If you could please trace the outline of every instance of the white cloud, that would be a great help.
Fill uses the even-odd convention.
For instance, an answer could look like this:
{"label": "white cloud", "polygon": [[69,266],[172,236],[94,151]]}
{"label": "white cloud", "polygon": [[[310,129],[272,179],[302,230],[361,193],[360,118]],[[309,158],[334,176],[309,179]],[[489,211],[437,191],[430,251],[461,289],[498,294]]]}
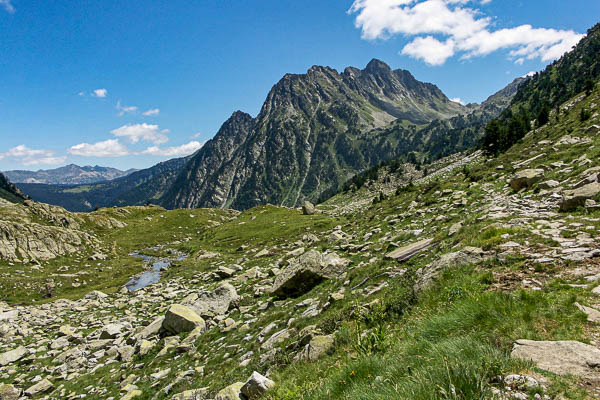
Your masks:
{"label": "white cloud", "polygon": [[523,25],[507,29],[491,30],[492,18],[483,16],[481,11],[474,4],[488,4],[491,0],[472,1],[468,0],[355,0],[348,12],[356,15],[355,26],[361,29],[363,39],[386,39],[396,35],[417,36],[402,49],[402,53],[424,61],[430,65],[442,65],[449,58],[459,53],[464,60],[476,56],[485,56],[502,49],[509,49],[509,56],[519,63],[533,59],[540,59],[545,62],[557,59],[579,42],[583,36],[571,30],[560,30],[541,28],[534,28],[530,25]]}
{"label": "white cloud", "polygon": [[205,142],[192,141],[188,143],[180,146],[160,148],[157,146],[153,146],[148,148],[141,153],[146,154],[159,156],[172,157],[180,157],[189,155],[193,153],[199,149],[203,146]]}
{"label": "white cloud", "polygon": [[203,133],[201,132],[199,132],[191,136],[191,138],[199,138],[203,136]]}
{"label": "white cloud", "polygon": [[530,71],[530,72],[523,76],[523,78],[535,76],[538,73],[534,71]]}
{"label": "white cloud", "polygon": [[14,7],[11,3],[11,0],[0,0],[0,6],[3,6],[6,11],[10,13],[14,13],[16,11]]}
{"label": "white cloud", "polygon": [[466,104],[462,99],[457,97],[458,98],[454,98],[450,99],[453,103],[454,102],[458,103],[462,105],[466,105]]}
{"label": "white cloud", "polygon": [[55,151],[51,150],[39,150],[31,149],[24,145],[20,145],[10,149],[10,150],[4,153],[0,153],[0,160],[7,158],[27,166],[34,165],[54,165],[63,163],[67,160],[65,156],[55,156]]}
{"label": "white cloud", "polygon": [[154,109],[150,109],[143,113],[144,116],[154,116],[159,115],[160,111],[159,107]]}
{"label": "white cloud", "polygon": [[100,98],[104,98],[106,97],[108,93],[107,89],[101,88],[103,89],[97,89],[92,92],[92,96],[95,97]]}
{"label": "white cloud", "polygon": [[419,37],[410,43],[406,45],[402,51],[403,54],[422,59],[429,65],[441,65],[445,63],[448,58],[454,55],[455,49],[455,44],[453,40],[449,38],[446,42],[442,42],[431,36]]}
{"label": "white cloud", "polygon": [[121,101],[119,100],[117,103],[116,108],[119,111],[118,115],[121,116],[125,115],[127,113],[133,113],[137,112],[138,108],[139,107],[133,106],[125,106],[121,105]]}
{"label": "white cloud", "polygon": [[69,154],[87,157],[118,157],[128,155],[129,153],[128,149],[120,143],[118,139],[110,139],[105,141],[99,142],[93,144],[85,143],[78,144],[73,146],[67,150]]}
{"label": "white cloud", "polygon": [[143,124],[125,125],[110,132],[117,137],[126,137],[133,145],[141,140],[151,142],[155,145],[159,145],[167,142],[169,138],[165,135],[170,131],[166,129],[162,130],[161,131],[158,125],[153,125],[142,123]]}

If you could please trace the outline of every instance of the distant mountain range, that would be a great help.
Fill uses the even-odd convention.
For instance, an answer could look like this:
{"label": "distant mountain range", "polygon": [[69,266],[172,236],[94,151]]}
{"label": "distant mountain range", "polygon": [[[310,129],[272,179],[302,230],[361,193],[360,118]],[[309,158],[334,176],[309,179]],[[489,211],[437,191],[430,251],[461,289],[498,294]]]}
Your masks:
{"label": "distant mountain range", "polygon": [[35,183],[59,185],[82,184],[88,184],[111,180],[128,175],[138,170],[132,169],[126,171],[122,171],[114,168],[97,166],[87,166],[81,167],[75,164],[71,164],[66,166],[54,169],[33,171],[20,170],[6,171],[4,173],[8,179],[14,183]]}
{"label": "distant mountain range", "polygon": [[62,187],[44,184],[18,183],[19,187],[36,200],[59,205],[73,211],[88,211],[95,207],[135,205],[151,202],[169,208],[186,208],[209,207],[244,209],[267,203],[293,207],[306,200],[315,201],[337,191],[349,178],[384,161],[403,159],[431,160],[472,147],[482,136],[486,123],[500,114],[510,103],[523,79],[518,79],[480,105],[472,104],[465,106],[451,100],[435,85],[418,81],[408,71],[391,69],[387,64],[374,59],[363,69],[348,67],[341,73],[328,67],[313,66],[304,74],[286,74],[271,90],[257,118],[238,110],[225,122],[215,136],[193,155],[186,158],[173,160],[108,182]]}

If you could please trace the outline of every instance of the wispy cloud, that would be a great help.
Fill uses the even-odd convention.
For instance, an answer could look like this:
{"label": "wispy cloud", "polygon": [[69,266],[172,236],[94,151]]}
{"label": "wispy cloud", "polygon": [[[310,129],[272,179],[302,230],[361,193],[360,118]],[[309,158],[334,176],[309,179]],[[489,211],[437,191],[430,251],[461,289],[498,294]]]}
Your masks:
{"label": "wispy cloud", "polygon": [[116,108],[118,111],[118,115],[121,116],[125,115],[127,113],[133,113],[137,112],[138,108],[139,107],[133,106],[124,106],[122,105],[120,99],[117,103]]}
{"label": "wispy cloud", "polygon": [[54,150],[49,150],[31,149],[24,145],[20,145],[12,148],[8,151],[0,154],[0,160],[9,159],[21,164],[28,166],[37,165],[55,165],[63,163],[66,161],[66,156],[56,156]]}
{"label": "wispy cloud", "polygon": [[120,143],[118,139],[111,139],[91,144],[89,143],[81,143],[73,146],[67,150],[69,154],[78,156],[89,157],[118,157],[130,154],[126,146]]}
{"label": "wispy cloud", "polygon": [[416,36],[411,42],[404,46],[401,53],[423,61],[430,65],[442,65],[452,56],[460,54],[462,59],[488,55],[502,49],[510,50],[508,54],[516,63],[522,63],[526,60],[539,59],[546,62],[557,59],[579,42],[583,36],[571,30],[559,30],[543,28],[534,28],[530,25],[523,25],[511,28],[492,30],[492,17],[481,16],[483,12],[477,4],[488,4],[490,0],[475,1],[471,0],[355,0],[348,13],[356,15],[355,26],[362,30],[363,39],[387,39],[395,35]]}
{"label": "wispy cloud", "polygon": [[92,94],[92,97],[102,98],[106,98],[108,94],[108,93],[107,89],[102,88],[100,89],[93,90]]}
{"label": "wispy cloud", "polygon": [[160,148],[157,146],[153,146],[148,148],[141,153],[146,154],[158,156],[173,157],[180,157],[189,155],[200,149],[204,144],[205,142],[192,141],[188,143],[178,146]]}
{"label": "wispy cloud", "polygon": [[11,0],[0,0],[0,6],[2,6],[6,11],[10,13],[14,13],[16,11],[14,7],[11,3]]}
{"label": "wispy cloud", "polygon": [[160,109],[158,108],[153,108],[155,109],[150,109],[144,112],[143,115],[146,116],[155,116],[160,114]]}
{"label": "wispy cloud", "polygon": [[127,138],[132,144],[134,144],[140,141],[146,141],[151,142],[155,145],[165,144],[169,140],[166,134],[170,131],[167,129],[161,130],[158,125],[154,125],[143,123],[141,124],[129,124],[113,130],[111,132],[114,136]]}

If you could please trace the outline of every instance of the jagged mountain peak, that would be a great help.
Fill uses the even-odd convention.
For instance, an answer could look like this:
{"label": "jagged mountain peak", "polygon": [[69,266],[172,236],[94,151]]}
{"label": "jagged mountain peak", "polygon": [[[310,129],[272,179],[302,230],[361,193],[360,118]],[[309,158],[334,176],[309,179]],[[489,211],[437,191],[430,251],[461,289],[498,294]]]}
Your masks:
{"label": "jagged mountain peak", "polygon": [[387,64],[379,59],[374,58],[368,63],[363,71],[369,73],[374,74],[383,73],[390,73],[392,72],[392,68]]}

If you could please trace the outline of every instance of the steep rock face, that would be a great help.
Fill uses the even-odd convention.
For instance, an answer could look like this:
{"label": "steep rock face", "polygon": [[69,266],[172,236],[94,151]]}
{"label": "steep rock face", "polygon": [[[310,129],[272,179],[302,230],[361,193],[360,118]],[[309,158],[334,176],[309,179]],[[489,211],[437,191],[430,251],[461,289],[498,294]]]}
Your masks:
{"label": "steep rock face", "polygon": [[[170,203],[191,208],[200,204],[209,204],[214,207],[223,207],[228,198],[239,189],[239,181],[233,182],[241,165],[238,158],[233,158],[237,150],[245,144],[249,134],[255,123],[254,119],[248,114],[237,111],[225,122],[213,139],[208,142],[186,166],[172,186],[179,189],[167,195]],[[215,179],[206,179],[213,175]]]}
{"label": "steep rock face", "polygon": [[399,119],[411,124],[423,124],[436,119],[448,118],[466,111],[464,107],[449,100],[436,86],[418,81],[407,71],[393,70],[381,61],[372,60],[364,70],[349,67],[341,74],[331,68],[314,66],[304,75],[287,74],[271,90],[257,118],[251,121],[248,115],[234,114],[213,140],[198,152],[161,202],[167,208],[189,207],[228,207],[243,209],[266,203],[294,206],[305,200],[316,200],[321,192],[338,185],[352,175],[380,160],[375,147],[362,148],[358,141],[361,134]]}

